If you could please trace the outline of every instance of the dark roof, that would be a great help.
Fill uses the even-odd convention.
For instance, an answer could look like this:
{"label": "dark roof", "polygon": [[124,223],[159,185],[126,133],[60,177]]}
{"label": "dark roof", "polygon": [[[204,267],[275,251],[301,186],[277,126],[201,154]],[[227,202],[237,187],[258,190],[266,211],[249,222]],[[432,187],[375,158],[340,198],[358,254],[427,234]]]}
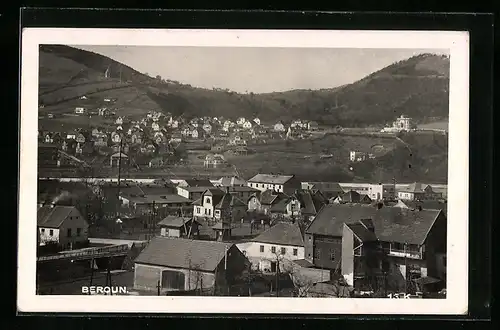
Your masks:
{"label": "dark roof", "polygon": [[310,189],[313,190],[319,190],[323,192],[333,192],[344,193],[344,191],[338,183],[334,182],[311,182],[310,184],[312,185]]}
{"label": "dark roof", "polygon": [[164,237],[157,237],[152,240],[142,252],[135,260],[135,263],[154,265],[177,268],[195,268],[202,271],[213,272],[224,258],[225,254],[233,245],[232,244],[215,241],[192,240],[188,239]]}
{"label": "dark roof", "polygon": [[344,202],[356,203],[361,201],[361,196],[358,192],[351,190],[345,193],[341,196],[341,200]]}
{"label": "dark roof", "polygon": [[447,214],[447,202],[443,201],[433,200],[426,200],[424,201],[404,201],[403,203],[406,205],[410,208],[414,209],[420,207],[423,209],[442,210],[446,216]]}
{"label": "dark roof", "polygon": [[367,229],[361,222],[357,222],[357,223],[346,224],[347,227],[350,228],[354,235],[362,242],[370,242],[378,240],[375,234],[375,233]]}
{"label": "dark roof", "polygon": [[73,212],[71,211],[77,211],[74,206],[63,206],[57,205],[53,207],[49,206],[44,206],[38,209],[37,214],[37,225],[40,226],[50,228],[59,228],[67,217]]}
{"label": "dark roof", "polygon": [[260,196],[259,200],[261,204],[268,205],[272,205],[277,203],[280,201],[285,200],[289,197],[283,193],[279,192],[276,192],[272,190],[266,190],[260,194]]}
{"label": "dark roof", "polygon": [[325,205],[328,204],[328,200],[319,192],[313,193],[308,190],[297,190],[293,196],[298,199],[301,205],[301,213],[309,215],[316,215],[319,210]]}
{"label": "dark roof", "polygon": [[253,239],[254,242],[268,243],[275,244],[283,245],[300,246],[304,247],[304,242],[302,233],[299,226],[293,223],[280,222],[265,231]]}
{"label": "dark roof", "polygon": [[400,191],[404,192],[421,193],[425,192],[425,189],[428,187],[433,188],[429,186],[429,185],[421,183],[415,182],[406,187],[406,188],[401,189]]}
{"label": "dark roof", "polygon": [[210,180],[206,179],[186,179],[185,181],[188,186],[191,187],[212,187],[214,186]]}
{"label": "dark roof", "polygon": [[439,279],[434,278],[429,276],[425,276],[414,280],[414,282],[415,282],[420,285],[425,285],[437,283],[441,282],[441,280]]}
{"label": "dark roof", "polygon": [[225,209],[229,207],[247,206],[246,205],[246,204],[234,195],[226,193],[215,206],[215,208],[220,209]]}
{"label": "dark roof", "polygon": [[314,267],[314,264],[310,262],[305,259],[301,259],[297,260],[293,260],[294,263],[301,267],[305,268],[309,268]]}
{"label": "dark roof", "polygon": [[157,224],[160,226],[175,227],[181,227],[188,223],[192,220],[192,218],[184,217],[171,216],[167,216]]}
{"label": "dark roof", "polygon": [[319,212],[306,231],[307,233],[338,237],[342,237],[342,227],[344,223],[354,223],[364,219],[372,219],[375,228],[375,234],[379,240],[383,241],[404,242],[411,244],[423,244],[429,231],[440,214],[444,213],[439,210],[424,210],[420,211],[416,210],[403,209],[396,207],[384,207],[380,209],[369,205],[357,204],[328,204]]}
{"label": "dark roof", "polygon": [[177,188],[183,189],[189,192],[204,192],[208,190],[212,190],[214,189],[213,186],[193,186],[195,187],[187,186],[180,186]]}

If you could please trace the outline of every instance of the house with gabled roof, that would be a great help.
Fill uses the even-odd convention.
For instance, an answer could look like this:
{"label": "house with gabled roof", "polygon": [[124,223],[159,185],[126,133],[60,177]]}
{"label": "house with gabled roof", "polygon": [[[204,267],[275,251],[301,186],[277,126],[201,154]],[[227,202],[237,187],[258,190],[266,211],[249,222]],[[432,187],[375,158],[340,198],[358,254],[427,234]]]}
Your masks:
{"label": "house with gabled roof", "polygon": [[225,220],[227,222],[234,223],[241,220],[246,214],[247,204],[235,195],[230,192],[227,186],[225,193],[222,197],[220,201],[214,206],[214,217],[217,221],[221,221]]}
{"label": "house with gabled roof", "polygon": [[150,242],[134,261],[134,290],[148,291],[163,294],[170,292],[198,292],[208,290],[213,290],[214,295],[224,290],[236,280],[249,265],[248,259],[243,254],[236,245],[222,242],[166,237],[155,237]]}
{"label": "house with gabled roof", "polygon": [[261,191],[270,190],[287,194],[291,195],[294,191],[301,188],[301,182],[293,175],[264,174],[258,174],[253,177],[246,182],[249,187],[255,188]]}
{"label": "house with gabled roof", "polygon": [[333,203],[341,204],[344,203],[357,203],[368,204],[372,203],[372,201],[369,196],[365,194],[361,194],[353,190],[350,190],[341,195],[338,196],[329,200]]}
{"label": "house with gabled roof", "polygon": [[160,235],[164,237],[175,237],[194,238],[199,237],[199,229],[200,223],[195,220],[191,217],[174,216],[170,215],[161,220],[158,224],[161,230]]}
{"label": "house with gabled roof", "polygon": [[45,245],[49,243],[53,243],[58,245],[64,249],[71,249],[86,244],[88,241],[88,223],[75,206],[66,206],[50,204],[38,208],[37,215],[37,226],[40,233],[40,244]]}
{"label": "house with gabled roof", "polygon": [[[442,210],[404,209],[397,207],[385,206],[381,207],[361,204],[329,204],[322,208],[311,224],[307,227],[305,237],[305,258],[317,267],[334,270],[341,270],[344,275],[352,277],[352,261],[343,259],[350,258],[359,253],[358,248],[360,243],[371,241],[375,236],[378,241],[377,245],[384,254],[390,257],[395,269],[403,270],[402,277],[406,276],[406,270],[412,268],[415,272],[419,271],[422,276],[443,277],[443,272],[446,253],[446,216]],[[345,230],[348,230],[354,234],[346,234]],[[408,268],[402,268],[406,264]],[[345,228],[344,224],[350,225]]]}
{"label": "house with gabled roof", "polygon": [[248,199],[247,204],[248,211],[251,211],[266,214],[271,214],[271,208],[276,205],[283,201],[288,200],[289,196],[283,193],[272,191],[274,190],[266,190],[266,191],[259,193],[252,194]]}
{"label": "house with gabled roof", "polygon": [[252,264],[252,268],[265,272],[275,273],[277,270],[277,257],[284,261],[280,268],[287,262],[304,259],[305,252],[304,245],[303,231],[297,223],[283,222],[279,222],[274,225],[250,241],[239,243],[238,246]]}
{"label": "house with gabled roof", "polygon": [[215,187],[207,189],[202,193],[201,197],[193,202],[193,213],[194,217],[212,219],[214,219],[215,215],[215,207],[221,200],[225,194],[222,190]]}
{"label": "house with gabled roof", "polygon": [[405,188],[399,190],[397,194],[398,198],[402,200],[433,200],[438,199],[443,197],[441,193],[434,192],[431,186],[423,183],[414,182]]}
{"label": "house with gabled roof", "polygon": [[308,189],[314,192],[321,191],[322,195],[329,199],[339,197],[337,196],[342,195],[345,193],[341,186],[336,182],[303,182],[302,185],[302,189]]}

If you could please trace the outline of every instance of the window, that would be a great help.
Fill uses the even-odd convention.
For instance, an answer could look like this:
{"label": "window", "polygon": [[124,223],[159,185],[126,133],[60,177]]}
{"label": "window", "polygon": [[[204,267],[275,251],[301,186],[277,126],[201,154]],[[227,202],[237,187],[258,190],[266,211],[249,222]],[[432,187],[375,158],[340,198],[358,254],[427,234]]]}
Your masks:
{"label": "window", "polygon": [[271,251],[272,253],[276,253],[276,247],[272,246],[274,247],[271,247]]}
{"label": "window", "polygon": [[286,248],[282,247],[281,249],[281,253],[282,255],[286,254]]}
{"label": "window", "polygon": [[264,251],[264,245],[260,245],[260,252],[263,253]]}
{"label": "window", "polygon": [[293,251],[293,256],[297,256],[298,254],[298,249],[294,248]]}
{"label": "window", "polygon": [[201,209],[202,208],[198,207],[197,206],[196,211],[198,214],[201,213]]}
{"label": "window", "polygon": [[76,231],[77,235],[77,236],[81,236],[81,233],[82,229],[81,228],[77,228],[77,233]]}
{"label": "window", "polygon": [[53,231],[54,230],[50,229],[49,234],[51,236],[53,236]]}
{"label": "window", "polygon": [[41,230],[42,233],[45,233],[45,229],[43,227]]}
{"label": "window", "polygon": [[334,261],[335,259],[335,252],[331,251],[330,254],[330,261]]}
{"label": "window", "polygon": [[206,198],[206,202],[205,200],[206,203],[210,203],[210,198]]}
{"label": "window", "polygon": [[71,228],[68,228],[67,231],[67,236],[70,237],[72,236],[72,232]]}

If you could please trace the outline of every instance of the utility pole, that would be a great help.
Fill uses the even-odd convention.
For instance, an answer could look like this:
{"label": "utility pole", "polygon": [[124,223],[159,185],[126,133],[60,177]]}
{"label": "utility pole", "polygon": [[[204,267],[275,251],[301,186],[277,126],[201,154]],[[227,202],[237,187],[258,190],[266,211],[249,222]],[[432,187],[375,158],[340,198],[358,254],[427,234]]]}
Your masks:
{"label": "utility pole", "polygon": [[160,296],[161,290],[160,280],[158,280],[157,283],[157,295]]}
{"label": "utility pole", "polygon": [[404,251],[403,249],[404,254],[404,258],[405,272],[405,294],[407,294],[408,284],[408,275],[409,273],[407,267],[406,249],[406,243],[407,245],[406,241],[403,246],[404,246]]}
{"label": "utility pole", "polygon": [[117,191],[117,210],[116,215],[118,218],[119,213],[120,197],[120,190],[121,178],[122,152],[123,140],[123,136],[121,133],[120,138],[119,154],[118,171]]}
{"label": "utility pole", "polygon": [[280,270],[279,255],[277,255],[276,261],[277,259],[276,272],[276,297],[279,297],[279,278]]}

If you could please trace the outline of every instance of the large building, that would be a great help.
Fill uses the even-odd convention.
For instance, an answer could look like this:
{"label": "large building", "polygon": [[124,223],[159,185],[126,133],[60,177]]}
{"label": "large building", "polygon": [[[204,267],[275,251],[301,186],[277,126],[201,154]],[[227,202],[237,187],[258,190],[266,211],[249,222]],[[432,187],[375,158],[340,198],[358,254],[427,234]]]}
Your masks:
{"label": "large building", "polygon": [[158,237],[153,239],[135,260],[134,290],[138,290],[164,293],[175,291],[193,291],[211,289],[217,290],[235,281],[238,276],[249,266],[248,260],[234,244],[219,242],[167,237]]}
{"label": "large building", "polygon": [[272,190],[278,192],[284,193],[290,195],[294,193],[297,189],[301,189],[301,182],[293,175],[285,175],[263,174],[258,174],[253,177],[246,182],[249,187],[257,189],[261,191]]}

